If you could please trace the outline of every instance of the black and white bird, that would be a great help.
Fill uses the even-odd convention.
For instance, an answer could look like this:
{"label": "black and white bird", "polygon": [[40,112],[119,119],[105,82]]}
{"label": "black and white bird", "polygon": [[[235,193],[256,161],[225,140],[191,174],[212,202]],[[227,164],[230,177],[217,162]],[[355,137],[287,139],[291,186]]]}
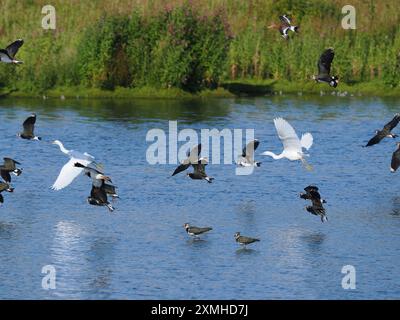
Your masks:
{"label": "black and white bird", "polygon": [[104,173],[98,169],[93,167],[87,166],[81,163],[77,162],[74,165],[74,167],[81,168],[84,170],[85,175],[92,179],[92,184],[98,187],[102,185],[103,181],[112,182],[110,177],[104,175]]}
{"label": "black and white bird", "polygon": [[107,194],[104,188],[104,181],[103,179],[103,184],[99,187],[92,185],[91,193],[87,200],[90,205],[101,206],[105,206],[110,210],[108,211],[112,212],[115,210],[108,200]]}
{"label": "black and white bird", "polygon": [[207,161],[204,159],[200,160],[197,161],[199,162],[195,164],[191,164],[194,169],[195,170],[191,173],[187,173],[187,176],[195,180],[205,180],[209,183],[213,183],[211,182],[215,179],[214,178],[207,175],[205,171],[205,166],[207,165]]}
{"label": "black and white bird", "polygon": [[390,171],[393,172],[394,172],[399,168],[400,164],[400,142],[398,142],[396,143],[397,149],[393,152],[392,157]]}
{"label": "black and white bird", "polygon": [[120,198],[117,192],[117,187],[114,185],[108,183],[104,183],[103,188],[106,193],[110,196],[111,196],[113,200],[119,198]]}
{"label": "black and white bird", "polygon": [[310,200],[313,198],[319,199],[321,201],[321,205],[323,203],[327,203],[326,200],[322,199],[319,193],[319,188],[313,185],[310,185],[306,187],[303,189],[307,192],[305,193],[300,193],[300,198],[308,200]]}
{"label": "black and white bird", "polygon": [[188,152],[187,153],[187,158],[181,162],[181,163],[175,170],[172,175],[173,176],[189,168],[191,164],[197,164],[201,158],[200,159],[201,148],[201,144],[198,144],[198,145],[194,147]]}
{"label": "black and white bird", "polygon": [[2,194],[1,194],[3,191],[10,192],[10,193],[14,191],[14,187],[13,189],[8,183],[4,182],[0,182],[0,203],[4,203],[4,198]]}
{"label": "black and white bird", "polygon": [[0,174],[4,181],[8,183],[11,183],[11,177],[10,173],[12,173],[17,176],[18,176],[22,173],[22,169],[16,167],[18,166],[15,165],[20,165],[20,163],[10,158],[3,158],[4,162],[0,167]]}
{"label": "black and white bird", "polygon": [[398,124],[400,120],[400,114],[397,113],[392,120],[385,125],[382,130],[375,130],[375,136],[369,140],[366,146],[364,147],[368,147],[377,144],[386,137],[389,138],[395,138],[398,136],[390,132],[398,125]]}
{"label": "black and white bird", "polygon": [[202,227],[190,226],[190,224],[188,223],[186,223],[183,225],[188,235],[193,237],[198,238],[199,236],[200,235],[209,231],[212,230],[212,227]]}
{"label": "black and white bird", "polygon": [[244,167],[260,167],[261,163],[262,162],[256,162],[254,159],[254,153],[255,151],[258,147],[260,143],[259,140],[255,139],[255,140],[249,142],[243,150],[237,161],[237,164]]}
{"label": "black and white bird", "polygon": [[240,232],[236,232],[234,235],[236,242],[245,247],[249,244],[260,241],[259,239],[255,238],[253,238],[245,236],[241,236]]}
{"label": "black and white bird", "polygon": [[15,55],[16,55],[19,49],[24,43],[23,39],[18,39],[12,43],[4,49],[0,49],[0,62],[11,64],[22,64],[23,62],[15,59]]}
{"label": "black and white bird", "polygon": [[332,87],[336,88],[339,82],[339,80],[338,76],[331,76],[331,65],[335,54],[333,48],[329,48],[324,51],[320,57],[317,65],[318,67],[318,75],[313,75],[313,79],[317,82],[322,82],[327,83]]}
{"label": "black and white bird", "polygon": [[323,208],[323,203],[327,202],[321,198],[319,191],[319,189],[315,186],[310,185],[303,189],[307,192],[306,193],[302,193],[300,194],[300,198],[308,200],[311,200],[312,204],[311,206],[307,206],[306,209],[309,212],[314,215],[317,215],[321,217],[321,221],[324,222],[328,220],[326,215],[326,211],[324,207]]}
{"label": "black and white bird", "polygon": [[283,38],[287,39],[288,37],[289,31],[292,31],[296,33],[298,32],[299,28],[298,26],[292,25],[291,21],[288,17],[287,15],[283,15],[279,16],[281,23],[280,25],[273,24],[268,27],[269,28],[271,28],[278,29]]}
{"label": "black and white bird", "polygon": [[23,132],[22,132],[17,135],[23,139],[32,140],[41,140],[41,137],[35,136],[34,131],[35,124],[36,120],[36,114],[33,114],[27,118],[23,123]]}
{"label": "black and white bird", "polygon": [[102,187],[103,190],[114,199],[119,197],[116,191],[117,187],[108,183],[112,183],[111,177],[104,175],[104,173],[97,168],[86,166],[78,162],[73,165],[78,168],[82,168],[84,170],[84,174],[88,176],[88,177],[92,179],[92,185],[96,187]]}
{"label": "black and white bird", "polygon": [[87,200],[90,205],[102,206],[106,206],[110,212],[114,212],[114,208],[108,200],[108,194],[110,193],[118,198],[118,196],[115,192],[115,187],[106,183],[107,182],[111,182],[111,177],[105,176],[102,172],[95,168],[90,167],[78,162],[74,163],[74,168],[84,171],[86,175],[92,179],[92,186],[91,193]]}

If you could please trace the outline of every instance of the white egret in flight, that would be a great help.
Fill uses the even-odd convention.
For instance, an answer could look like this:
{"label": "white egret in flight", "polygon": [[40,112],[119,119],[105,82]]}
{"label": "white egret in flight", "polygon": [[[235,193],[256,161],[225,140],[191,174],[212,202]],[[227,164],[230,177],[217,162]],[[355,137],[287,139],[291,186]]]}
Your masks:
{"label": "white egret in flight", "polygon": [[60,172],[58,177],[52,187],[53,190],[60,190],[66,187],[80,174],[85,170],[74,165],[79,162],[85,166],[87,166],[94,161],[95,158],[91,155],[87,153],[82,153],[77,151],[65,149],[63,145],[59,140],[56,140],[52,143],[59,146],[62,152],[70,157],[70,159],[63,167]]}
{"label": "white egret in flight", "polygon": [[261,154],[269,156],[276,160],[286,158],[291,161],[300,160],[307,170],[312,170],[312,166],[307,163],[304,158],[307,154],[303,153],[303,148],[309,150],[313,143],[313,137],[310,133],[306,133],[302,135],[301,139],[299,139],[295,131],[291,125],[287,121],[282,118],[275,118],[274,122],[277,133],[279,137],[282,142],[284,149],[282,153],[278,155],[273,153],[274,152],[267,151]]}

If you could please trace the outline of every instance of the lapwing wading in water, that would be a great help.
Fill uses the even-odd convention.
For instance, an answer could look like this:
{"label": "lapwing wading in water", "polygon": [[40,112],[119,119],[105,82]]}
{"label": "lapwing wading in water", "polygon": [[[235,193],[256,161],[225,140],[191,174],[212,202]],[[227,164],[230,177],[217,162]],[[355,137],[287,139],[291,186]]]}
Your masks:
{"label": "lapwing wading in water", "polygon": [[22,169],[16,167],[18,166],[15,165],[20,165],[20,163],[10,158],[3,158],[4,162],[1,166],[0,164],[0,173],[5,182],[10,183],[11,183],[11,177],[10,173],[12,173],[17,176],[18,176],[22,173]]}
{"label": "lapwing wading in water", "polygon": [[34,131],[34,129],[36,121],[36,114],[33,114],[27,118],[23,123],[23,132],[22,132],[17,135],[23,139],[30,140],[41,140],[41,137],[35,136]]}
{"label": "lapwing wading in water", "polygon": [[328,84],[332,87],[336,88],[339,82],[339,80],[338,76],[331,76],[331,65],[334,58],[334,49],[330,48],[324,51],[320,57],[317,65],[318,67],[318,75],[313,75],[313,79],[317,82],[323,82]]}
{"label": "lapwing wading in water", "polygon": [[64,146],[59,140],[55,140],[52,144],[58,145],[62,153],[66,154],[70,159],[62,168],[57,178],[52,187],[53,190],[60,190],[66,187],[73,182],[74,179],[85,170],[82,168],[76,167],[74,164],[78,162],[85,166],[89,165],[90,163],[94,162],[95,158],[91,155],[87,153],[82,153],[77,151],[71,150],[67,150]]}
{"label": "lapwing wading in water", "polygon": [[5,191],[8,192],[12,193],[14,190],[15,189],[11,187],[8,183],[4,182],[0,182],[0,203],[4,203],[4,198],[2,194],[1,193]]}
{"label": "lapwing wading in water", "polygon": [[234,235],[235,241],[241,245],[243,245],[245,249],[246,247],[246,246],[252,243],[260,241],[259,239],[255,238],[253,238],[245,236],[241,236],[240,232],[236,232]]}
{"label": "lapwing wading in water", "polygon": [[22,64],[23,62],[15,59],[15,55],[16,55],[19,49],[24,43],[23,39],[19,39],[11,43],[7,48],[3,49],[0,49],[0,62],[11,64]]}
{"label": "lapwing wading in water", "polygon": [[364,147],[368,147],[377,144],[382,140],[385,138],[395,138],[398,136],[390,132],[398,125],[398,124],[400,120],[400,114],[396,114],[393,119],[384,126],[382,130],[375,130],[375,136],[369,140],[366,146]]}
{"label": "lapwing wading in water", "polygon": [[256,162],[254,159],[254,153],[255,151],[258,147],[260,143],[259,140],[255,139],[255,140],[249,142],[243,150],[241,156],[237,159],[237,164],[244,167],[260,167],[261,163],[262,162]]}
{"label": "lapwing wading in water", "polygon": [[199,234],[200,235],[207,232],[212,230],[212,227],[202,227],[190,226],[189,223],[186,223],[183,225],[188,235],[191,236],[195,238],[199,238]]}
{"label": "lapwing wading in water", "polygon": [[397,149],[393,152],[392,157],[390,171],[394,173],[399,167],[400,165],[400,142],[398,142],[396,143]]}
{"label": "lapwing wading in water", "polygon": [[322,199],[316,186],[311,186],[311,185],[303,189],[307,192],[306,193],[302,193],[300,194],[300,198],[308,200],[311,200],[312,204],[311,206],[307,206],[305,209],[309,212],[314,215],[320,216],[322,222],[324,222],[328,220],[326,214],[325,208],[323,207],[323,203],[326,203],[326,201]]}
{"label": "lapwing wading in water", "polygon": [[267,28],[269,28],[278,29],[280,33],[284,39],[288,39],[289,30],[290,31],[292,31],[296,33],[298,32],[299,28],[298,26],[292,25],[291,21],[288,17],[287,15],[282,15],[278,17],[280,18],[281,24],[278,26],[275,24],[274,23]]}
{"label": "lapwing wading in water", "polygon": [[310,133],[306,133],[302,135],[301,139],[299,139],[294,129],[287,121],[282,118],[275,118],[274,121],[275,126],[278,136],[281,141],[283,145],[284,149],[282,153],[278,155],[273,153],[274,152],[267,151],[261,154],[264,155],[269,156],[276,160],[280,159],[285,158],[292,161],[300,160],[305,168],[312,171],[313,167],[306,162],[305,158],[308,154],[303,153],[303,148],[309,150],[313,143],[313,137]]}

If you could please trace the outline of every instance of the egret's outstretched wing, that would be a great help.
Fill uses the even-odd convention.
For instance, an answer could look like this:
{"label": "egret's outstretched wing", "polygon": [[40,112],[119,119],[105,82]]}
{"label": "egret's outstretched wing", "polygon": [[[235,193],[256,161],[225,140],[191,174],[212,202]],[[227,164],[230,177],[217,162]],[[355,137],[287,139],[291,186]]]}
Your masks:
{"label": "egret's outstretched wing", "polygon": [[305,133],[304,135],[303,133],[301,140],[301,144],[302,148],[304,148],[308,150],[310,149],[313,143],[313,137],[311,133]]}
{"label": "egret's outstretched wing", "polygon": [[84,169],[76,167],[73,165],[77,162],[81,163],[85,166],[90,165],[90,161],[86,160],[71,158],[63,167],[60,172],[58,177],[52,187],[53,190],[60,190],[66,187],[80,174],[81,174]]}
{"label": "egret's outstretched wing", "polygon": [[275,118],[274,121],[275,127],[277,131],[279,137],[282,142],[285,151],[291,150],[292,151],[297,151],[301,152],[302,147],[299,139],[295,131],[291,125],[285,120],[282,118]]}

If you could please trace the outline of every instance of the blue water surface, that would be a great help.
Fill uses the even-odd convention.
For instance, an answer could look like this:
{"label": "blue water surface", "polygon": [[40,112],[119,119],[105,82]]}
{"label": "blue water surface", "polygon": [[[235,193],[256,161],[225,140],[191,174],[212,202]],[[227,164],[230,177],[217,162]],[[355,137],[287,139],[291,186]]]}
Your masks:
{"label": "blue water surface", "polygon": [[[387,139],[372,148],[361,148],[371,136],[399,111],[398,101],[363,97],[275,96],[271,97],[206,100],[68,100],[0,99],[0,157],[12,157],[22,163],[23,175],[13,178],[14,194],[3,192],[5,202],[0,208],[0,298],[5,299],[374,299],[400,298],[400,175],[389,171],[391,156],[396,147],[394,141]],[[184,173],[170,178],[176,165],[148,165],[145,152],[151,143],[146,142],[146,133],[154,127],[168,131],[168,120],[178,120],[178,129],[255,129],[255,135],[261,142],[255,157],[263,163],[251,176],[235,176],[235,165],[209,165],[206,170],[216,180],[211,184],[186,178]],[[90,192],[90,180],[82,175],[67,188],[57,192],[50,189],[61,168],[68,159],[51,141],[60,139],[67,148],[90,153],[100,162],[119,188],[120,199],[114,203],[116,214],[110,214],[106,208],[87,205],[86,198]],[[273,118],[282,116],[294,126],[299,134],[310,131],[315,138],[308,161],[315,167],[312,172],[305,170],[299,162],[279,161],[260,155],[262,151],[270,150],[279,153],[282,147],[274,129]],[[319,218],[305,211],[306,202],[298,194],[309,184],[316,184],[327,201],[328,222],[322,224]],[[32,111],[38,115],[36,133],[43,137],[43,141],[26,141],[16,137],[23,121]],[[213,230],[198,241],[190,240],[182,226],[186,221],[199,226],[212,226]],[[53,265],[56,271],[56,290],[42,289],[42,267]],[[356,290],[342,289],[342,267],[353,265],[356,271]],[[232,237],[236,231],[262,239],[247,250],[241,250]]]}

